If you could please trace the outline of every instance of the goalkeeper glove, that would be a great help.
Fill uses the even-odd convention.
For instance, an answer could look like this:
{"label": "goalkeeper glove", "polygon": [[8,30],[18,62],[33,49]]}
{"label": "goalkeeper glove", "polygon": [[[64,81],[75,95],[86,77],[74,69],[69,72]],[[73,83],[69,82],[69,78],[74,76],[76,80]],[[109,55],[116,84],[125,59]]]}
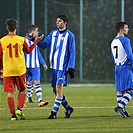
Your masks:
{"label": "goalkeeper glove", "polygon": [[69,68],[68,71],[69,74],[71,79],[75,78],[74,77],[74,74],[75,70],[73,68]]}

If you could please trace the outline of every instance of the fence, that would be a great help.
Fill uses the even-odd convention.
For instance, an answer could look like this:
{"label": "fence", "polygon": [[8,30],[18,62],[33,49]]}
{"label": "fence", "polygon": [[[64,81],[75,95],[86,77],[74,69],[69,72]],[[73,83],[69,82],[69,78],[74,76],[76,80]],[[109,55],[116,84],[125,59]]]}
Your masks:
{"label": "fence", "polygon": [[[74,80],[70,80],[70,82],[77,83],[110,83],[114,82],[114,65],[111,60],[110,53],[110,41],[114,38],[116,34],[114,29],[114,25],[117,21],[121,21],[123,18],[129,25],[130,30],[129,37],[132,43],[133,15],[132,11],[133,9],[133,1],[131,0],[72,0],[1,0],[0,3],[1,6],[0,11],[0,38],[8,33],[5,28],[5,20],[11,17],[17,19],[19,28],[18,29],[18,34],[24,36],[25,36],[29,25],[33,22],[40,27],[40,34],[43,33],[46,35],[52,30],[56,28],[55,21],[56,16],[60,14],[67,14],[69,18],[69,22],[68,27],[75,35],[76,39],[76,59],[75,78]],[[49,69],[46,73],[41,66],[41,81],[45,82],[49,82]],[[46,61],[48,63],[47,56],[48,58],[48,50],[41,50]]]}

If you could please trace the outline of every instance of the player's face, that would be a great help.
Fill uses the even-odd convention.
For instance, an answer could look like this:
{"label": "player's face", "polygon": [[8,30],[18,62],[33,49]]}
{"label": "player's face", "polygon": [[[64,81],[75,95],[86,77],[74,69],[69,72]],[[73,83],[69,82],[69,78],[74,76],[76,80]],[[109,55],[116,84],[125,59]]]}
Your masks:
{"label": "player's face", "polygon": [[38,37],[39,31],[37,27],[33,32],[32,30],[32,33],[34,37]]}
{"label": "player's face", "polygon": [[66,21],[65,23],[62,19],[58,18],[56,20],[56,25],[59,30],[65,30],[66,28]]}
{"label": "player's face", "polygon": [[123,32],[126,36],[127,35],[129,30],[129,29],[128,25],[124,25]]}

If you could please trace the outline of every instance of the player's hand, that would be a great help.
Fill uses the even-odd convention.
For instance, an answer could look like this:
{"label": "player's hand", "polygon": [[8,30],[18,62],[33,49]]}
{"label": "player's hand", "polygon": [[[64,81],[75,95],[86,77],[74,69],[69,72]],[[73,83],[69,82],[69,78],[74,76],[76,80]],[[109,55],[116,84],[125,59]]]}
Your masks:
{"label": "player's hand", "polygon": [[3,78],[3,70],[0,70],[0,78]]}
{"label": "player's hand", "polygon": [[69,68],[68,71],[69,74],[71,79],[75,78],[74,77],[74,74],[75,70],[73,68]]}
{"label": "player's hand", "polygon": [[37,37],[37,40],[40,41],[44,38],[44,34],[40,35],[42,36]]}
{"label": "player's hand", "polygon": [[46,71],[48,68],[48,67],[49,66],[45,65],[43,66]]}

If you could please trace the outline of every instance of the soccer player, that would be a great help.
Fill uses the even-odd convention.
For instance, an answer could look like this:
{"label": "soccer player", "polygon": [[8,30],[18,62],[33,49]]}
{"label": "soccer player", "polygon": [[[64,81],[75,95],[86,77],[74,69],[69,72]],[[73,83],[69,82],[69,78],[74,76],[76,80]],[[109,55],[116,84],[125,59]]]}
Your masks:
{"label": "soccer player", "polygon": [[130,40],[124,35],[127,35],[129,30],[128,24],[125,22],[118,22],[117,24],[116,22],[115,28],[117,31],[117,35],[113,40],[111,43],[111,50],[112,58],[115,64],[115,80],[116,88],[117,96],[116,94],[118,106],[114,109],[120,116],[124,118],[129,117],[130,117],[126,110],[125,111],[125,107],[129,102],[133,96],[133,75],[132,71],[133,59],[132,49],[131,47]]}
{"label": "soccer player", "polygon": [[[26,74],[27,97],[28,102],[33,102],[32,98],[33,86],[34,85],[36,89],[35,89],[39,105],[38,103],[39,108],[40,107],[42,107],[48,104],[48,102],[43,101],[42,98],[42,90],[40,82],[40,66],[39,61],[43,66],[46,71],[48,67],[47,66],[43,58],[37,45],[35,47],[30,54],[25,53],[26,69],[27,69]],[[38,35],[39,31],[39,27],[36,25],[30,25],[29,30],[28,28],[28,32],[26,36],[26,41],[29,47],[30,46],[33,44],[33,43],[35,39]]]}
{"label": "soccer player", "polygon": [[[24,105],[25,97],[26,79],[26,70],[24,56],[24,51],[28,53],[30,53],[36,45],[43,37],[43,35],[39,37],[37,37],[37,40],[35,40],[32,46],[28,47],[28,45],[23,37],[16,35],[17,27],[17,22],[15,19],[11,18],[10,18],[6,20],[6,28],[8,31],[8,35],[7,35],[0,39],[0,77],[3,77],[4,91],[5,92],[7,92],[7,102],[11,115],[11,120],[17,120],[17,116],[18,116],[22,119],[25,119],[25,117],[22,111],[23,105]],[[18,97],[17,109],[15,112],[15,105],[14,98],[15,86],[17,86],[18,92],[19,90]],[[3,67],[3,72],[2,69],[2,65]],[[2,64],[3,61],[3,66]]]}
{"label": "soccer player", "polygon": [[57,29],[52,31],[51,32],[45,39],[44,42],[39,42],[38,45],[43,48],[47,48],[49,45],[50,49],[49,60],[51,72],[50,76],[50,80],[53,91],[56,96],[54,103],[54,105],[50,115],[48,118],[49,119],[55,119],[58,111],[61,103],[63,106],[66,110],[65,114],[65,118],[69,118],[72,113],[74,110],[68,103],[64,94],[63,93],[63,86],[67,86],[68,78],[67,74],[69,73],[72,80],[72,78],[74,78],[75,56],[76,58],[75,45],[75,39],[74,35],[71,31],[67,29],[68,19],[69,18],[65,15],[58,15],[56,19],[56,23]]}

